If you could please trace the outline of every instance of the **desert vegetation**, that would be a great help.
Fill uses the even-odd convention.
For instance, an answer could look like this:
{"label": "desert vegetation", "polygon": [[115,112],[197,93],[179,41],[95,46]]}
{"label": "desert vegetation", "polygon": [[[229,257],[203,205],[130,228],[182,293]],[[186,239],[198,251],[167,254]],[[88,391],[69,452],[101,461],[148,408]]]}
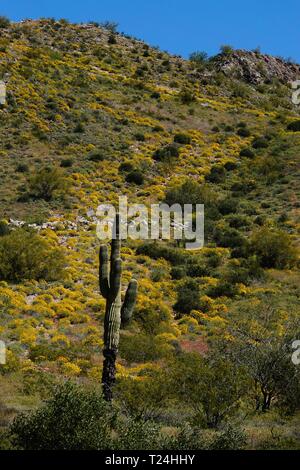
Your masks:
{"label": "desert vegetation", "polygon": [[[0,201],[0,340],[6,343],[6,364],[0,365],[0,449],[299,449],[300,367],[292,363],[293,341],[300,338],[299,307],[299,156],[300,152],[299,109],[291,104],[289,82],[272,78],[259,52],[250,53],[263,80],[254,84],[224,73],[219,65],[247,53],[224,45],[215,59],[197,51],[186,61],[120,33],[114,23],[81,25],[50,19],[12,23],[0,17],[0,79],[6,79],[7,101],[0,109]],[[117,204],[119,195],[127,195],[130,203],[205,204],[205,247],[191,252],[178,241],[123,240],[117,251],[118,264],[122,259],[122,284],[113,262],[111,281],[127,307],[125,287],[138,280],[138,290],[130,322],[108,338],[104,312],[121,315],[103,281],[107,279],[109,250],[101,250],[102,287],[99,291],[99,241],[96,235],[96,209],[102,203]],[[103,352],[120,333],[113,361],[113,395],[102,397]]]}

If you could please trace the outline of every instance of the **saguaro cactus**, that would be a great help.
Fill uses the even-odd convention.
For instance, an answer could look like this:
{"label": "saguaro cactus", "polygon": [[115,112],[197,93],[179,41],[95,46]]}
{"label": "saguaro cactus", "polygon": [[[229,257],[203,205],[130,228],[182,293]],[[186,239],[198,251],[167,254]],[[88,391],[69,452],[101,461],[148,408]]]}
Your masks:
{"label": "saguaro cactus", "polygon": [[130,282],[127,289],[123,304],[121,300],[121,286],[122,264],[120,256],[120,247],[121,245],[119,228],[120,222],[119,214],[117,214],[114,225],[114,235],[111,242],[110,271],[109,266],[108,246],[104,245],[100,245],[99,262],[99,275],[100,291],[102,295],[106,300],[106,307],[104,325],[104,345],[103,354],[104,358],[103,367],[102,382],[104,398],[108,401],[112,401],[112,388],[114,384],[116,368],[115,363],[118,352],[120,327],[125,325],[130,321],[136,301],[137,291],[137,282],[134,278]]}

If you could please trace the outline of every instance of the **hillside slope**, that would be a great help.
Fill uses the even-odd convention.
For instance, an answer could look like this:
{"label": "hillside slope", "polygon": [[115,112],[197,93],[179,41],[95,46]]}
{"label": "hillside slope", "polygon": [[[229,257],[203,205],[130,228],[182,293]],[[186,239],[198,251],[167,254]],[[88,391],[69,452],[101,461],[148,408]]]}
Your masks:
{"label": "hillside slope", "polygon": [[[200,352],[201,357],[218,347],[220,341],[230,341],[242,330],[254,337],[280,341],[287,331],[299,332],[299,279],[297,249],[299,244],[300,134],[296,128],[300,110],[291,103],[290,81],[299,77],[299,66],[252,53],[238,51],[201,63],[172,56],[135,39],[121,35],[95,25],[76,25],[46,19],[12,24],[0,30],[0,76],[6,84],[8,102],[0,107],[0,194],[2,227],[7,225],[12,234],[18,226],[30,224],[51,246],[61,248],[66,258],[65,277],[52,280],[10,279],[0,270],[0,337],[8,346],[8,363],[0,369],[0,426],[5,425],[18,410],[35,407],[49,392],[52,383],[64,377],[74,377],[87,385],[100,382],[102,363],[102,333],[104,302],[98,291],[98,245],[95,212],[100,203],[118,203],[118,196],[127,195],[130,203],[140,202],[149,205],[158,201],[205,202],[206,236],[205,249],[189,253],[171,241],[158,243],[125,241],[122,251],[125,283],[133,274],[139,281],[139,295],[133,324],[122,333],[118,366],[118,397],[132,412],[141,413],[142,400],[132,400],[136,389],[147,402],[148,409],[158,407],[154,393],[156,376],[181,353]],[[33,190],[32,180],[44,167],[58,168],[67,184],[48,197]],[[185,405],[181,396],[171,398],[162,394],[165,410],[160,419],[171,426],[194,415],[193,403]],[[290,420],[278,422],[277,408],[282,400],[274,395],[274,413],[267,418],[294,447],[299,445],[296,411]],[[268,431],[269,423],[257,416],[245,424],[248,431],[248,447],[255,447],[272,438]],[[253,376],[250,391],[234,419],[256,406]],[[182,418],[177,411],[178,400],[182,407]],[[139,389],[144,382],[148,392]]]}

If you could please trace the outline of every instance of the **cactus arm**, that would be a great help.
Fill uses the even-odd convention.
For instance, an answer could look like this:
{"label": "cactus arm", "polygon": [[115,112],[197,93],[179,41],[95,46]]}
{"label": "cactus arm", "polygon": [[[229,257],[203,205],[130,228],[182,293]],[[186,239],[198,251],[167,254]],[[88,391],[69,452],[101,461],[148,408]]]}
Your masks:
{"label": "cactus arm", "polygon": [[99,279],[100,291],[102,295],[105,299],[107,299],[109,295],[109,283],[108,262],[108,250],[106,245],[101,245],[99,253]]}
{"label": "cactus arm", "polygon": [[122,308],[121,309],[121,323],[122,327],[127,325],[131,319],[134,308],[136,302],[137,292],[138,282],[134,279],[132,279],[129,284],[126,292],[125,297]]}

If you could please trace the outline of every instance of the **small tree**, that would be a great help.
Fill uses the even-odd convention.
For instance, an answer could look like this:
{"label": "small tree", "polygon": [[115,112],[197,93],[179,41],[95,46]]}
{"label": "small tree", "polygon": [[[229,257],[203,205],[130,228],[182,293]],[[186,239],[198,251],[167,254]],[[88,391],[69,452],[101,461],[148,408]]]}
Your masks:
{"label": "small tree", "polygon": [[29,179],[28,184],[29,195],[37,199],[43,199],[46,201],[51,201],[56,194],[67,189],[67,181],[62,170],[56,167],[43,167],[35,172],[35,174]]}
{"label": "small tree", "polygon": [[7,17],[3,16],[0,16],[0,28],[5,28],[9,27],[10,23],[10,21]]}
{"label": "small tree", "polygon": [[255,232],[250,240],[251,250],[258,258],[262,267],[283,269],[287,267],[291,267],[297,262],[297,256],[296,249],[292,244],[290,236],[286,232],[279,230],[272,230],[266,227],[263,227]]}
{"label": "small tree", "polygon": [[41,236],[31,231],[27,231],[24,229],[17,229],[0,238],[0,280],[4,280],[8,281],[17,282],[27,279],[36,279],[34,280],[44,279],[49,281],[58,279],[62,277],[65,264],[65,258],[61,248],[53,245]]}
{"label": "small tree", "polygon": [[208,61],[208,54],[204,51],[197,51],[192,53],[191,53],[189,58],[191,62],[196,63],[194,64],[201,65]]}
{"label": "small tree", "polygon": [[230,55],[234,52],[234,48],[230,45],[221,45],[220,48],[221,54],[226,55]]}
{"label": "small tree", "polygon": [[113,410],[104,402],[100,391],[95,391],[87,392],[69,382],[67,382],[56,389],[54,395],[40,408],[36,411],[26,414],[21,414],[15,418],[11,427],[11,433],[13,437],[13,443],[19,448],[26,450],[96,450],[109,448],[110,442],[110,427],[114,414]]}
{"label": "small tree", "polygon": [[193,310],[198,310],[200,307],[200,290],[198,281],[191,279],[186,281],[178,287],[177,294],[177,301],[175,305],[174,304],[174,309],[179,312],[184,314],[189,313]]}

